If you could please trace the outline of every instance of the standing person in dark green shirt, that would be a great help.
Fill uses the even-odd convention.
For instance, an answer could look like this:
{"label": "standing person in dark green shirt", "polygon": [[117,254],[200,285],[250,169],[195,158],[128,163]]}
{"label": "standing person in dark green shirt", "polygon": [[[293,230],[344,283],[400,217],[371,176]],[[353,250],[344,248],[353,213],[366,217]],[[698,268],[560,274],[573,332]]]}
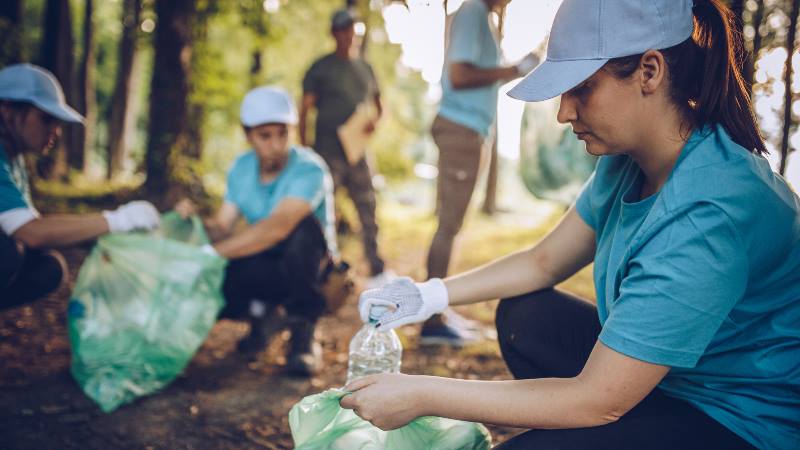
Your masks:
{"label": "standing person in dark green shirt", "polygon": [[317,110],[315,141],[313,147],[324,159],[330,169],[336,188],[344,186],[355,205],[361,222],[364,251],[370,266],[370,279],[367,286],[376,287],[391,278],[390,274],[384,271],[384,263],[377,250],[376,199],[369,166],[362,155],[354,165],[349,163],[337,131],[355,112],[359,104],[372,101],[378,116],[367,125],[366,133],[371,133],[382,112],[379,89],[372,68],[362,59],[353,55],[354,18],[348,10],[339,10],[332,15],[331,32],[336,42],[335,51],[316,60],[307,72],[303,81],[303,92],[299,121],[299,132],[302,145],[309,145],[306,126],[308,113],[314,106]]}

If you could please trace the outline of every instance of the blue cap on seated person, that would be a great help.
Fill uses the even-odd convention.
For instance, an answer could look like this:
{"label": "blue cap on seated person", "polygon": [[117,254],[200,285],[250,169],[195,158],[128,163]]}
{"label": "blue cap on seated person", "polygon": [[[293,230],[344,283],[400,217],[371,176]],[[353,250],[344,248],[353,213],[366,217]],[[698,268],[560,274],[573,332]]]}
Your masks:
{"label": "blue cap on seated person", "polygon": [[0,70],[0,100],[6,100],[29,103],[35,106],[44,112],[65,122],[84,123],[85,118],[66,103],[64,93],[57,79],[50,71],[35,65],[24,63],[11,65]]}
{"label": "blue cap on seated person", "polygon": [[544,100],[558,96],[580,84],[592,75],[611,59],[639,54],[651,49],[665,49],[679,44],[691,37],[694,29],[692,0],[564,0],[555,16],[548,44],[546,60],[509,91],[508,95],[517,99],[531,102]]}
{"label": "blue cap on seated person", "polygon": [[253,127],[270,123],[276,123],[290,125],[296,125],[298,121],[298,116],[295,105],[287,91],[282,88],[275,86],[262,86],[253,89],[246,94],[242,102],[240,112],[240,119],[243,126],[248,127]]}

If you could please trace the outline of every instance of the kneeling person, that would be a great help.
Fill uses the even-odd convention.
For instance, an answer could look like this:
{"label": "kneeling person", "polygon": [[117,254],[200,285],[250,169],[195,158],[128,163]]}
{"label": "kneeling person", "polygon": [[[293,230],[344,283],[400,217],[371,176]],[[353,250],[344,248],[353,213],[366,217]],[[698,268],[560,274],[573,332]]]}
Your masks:
{"label": "kneeling person", "polygon": [[[291,374],[312,375],[319,363],[319,347],[313,340],[315,324],[327,307],[321,291],[322,276],[331,256],[336,254],[335,233],[333,226],[333,183],[327,167],[321,158],[310,149],[289,144],[290,128],[297,124],[297,113],[291,98],[280,88],[266,86],[254,89],[245,96],[241,108],[240,118],[248,141],[252,149],[239,156],[228,173],[227,188],[223,204],[214,217],[206,222],[211,238],[216,241],[205,249],[230,259],[222,289],[227,302],[222,317],[241,318],[248,315],[251,319],[251,334],[240,343],[240,350],[256,350],[264,347],[270,334],[277,330],[275,316],[284,313],[276,305],[283,305],[287,315],[286,321],[292,333],[286,367]],[[175,208],[185,217],[195,211],[192,203],[184,199]],[[234,225],[241,216],[247,221],[248,227],[234,232]]]}

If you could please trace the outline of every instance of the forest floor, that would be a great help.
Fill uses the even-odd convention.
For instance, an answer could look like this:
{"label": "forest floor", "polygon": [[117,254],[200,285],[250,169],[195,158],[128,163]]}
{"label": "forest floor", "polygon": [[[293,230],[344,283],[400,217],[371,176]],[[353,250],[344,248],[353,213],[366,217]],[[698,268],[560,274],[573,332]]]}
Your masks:
{"label": "forest floor", "polygon": [[[336,315],[323,318],[316,331],[323,348],[324,370],[310,379],[289,377],[283,371],[287,332],[274,338],[267,349],[254,359],[241,356],[235,350],[236,342],[248,332],[248,324],[226,320],[219,321],[181,376],[163,390],[124,406],[106,415],[81,390],[70,374],[70,344],[66,324],[66,305],[79,267],[88,252],[88,246],[62,250],[72,268],[69,283],[53,294],[29,306],[0,312],[0,449],[284,449],[293,447],[287,412],[301,398],[345,383],[348,342],[360,325],[354,301],[342,308]],[[418,327],[405,327],[398,332],[404,345],[402,372],[416,374],[428,374],[469,379],[510,379],[493,334],[494,301],[460,308],[460,313],[485,325],[484,341],[459,349],[447,347],[420,347],[417,343]],[[490,217],[475,215],[463,230],[460,245],[464,250],[453,266],[459,272],[536,241],[556,222],[558,214],[550,211],[533,225],[506,213]],[[380,243],[389,267],[399,274],[421,278],[433,224],[430,214],[401,205],[390,205],[380,210],[381,236]],[[342,238],[343,253],[354,265],[361,281],[366,270],[357,238],[352,235]],[[593,297],[589,270],[584,270],[567,282],[565,288],[587,297]],[[489,425],[494,443],[502,442],[522,430]]]}

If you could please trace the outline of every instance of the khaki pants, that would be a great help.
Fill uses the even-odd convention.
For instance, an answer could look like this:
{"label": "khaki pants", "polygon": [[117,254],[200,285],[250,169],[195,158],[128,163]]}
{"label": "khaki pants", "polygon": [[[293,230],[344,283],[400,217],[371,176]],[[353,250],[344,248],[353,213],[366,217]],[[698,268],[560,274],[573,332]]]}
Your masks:
{"label": "khaki pants", "polygon": [[429,251],[427,263],[428,277],[437,277],[442,278],[447,275],[454,239],[461,227],[482,165],[486,145],[491,143],[491,139],[487,139],[475,131],[437,115],[431,129],[432,136],[439,150],[437,189],[437,205],[436,212],[438,223]]}

